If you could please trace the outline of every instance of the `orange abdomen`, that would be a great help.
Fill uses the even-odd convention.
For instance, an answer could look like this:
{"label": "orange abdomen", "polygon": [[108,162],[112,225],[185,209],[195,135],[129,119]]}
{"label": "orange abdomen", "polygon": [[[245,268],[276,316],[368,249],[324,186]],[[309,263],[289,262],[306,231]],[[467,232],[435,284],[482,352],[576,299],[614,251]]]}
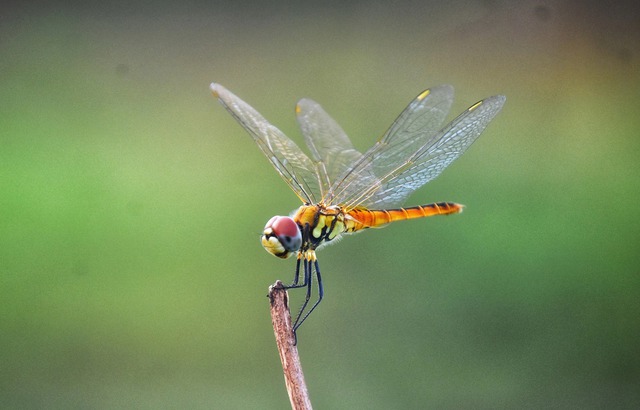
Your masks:
{"label": "orange abdomen", "polygon": [[445,215],[462,212],[464,206],[456,203],[444,202],[439,202],[425,205],[406,208],[391,209],[385,210],[370,210],[362,208],[357,208],[350,211],[347,214],[352,223],[347,223],[347,232],[354,232],[362,229],[374,227],[379,227],[395,221],[419,218],[428,217],[436,215]]}

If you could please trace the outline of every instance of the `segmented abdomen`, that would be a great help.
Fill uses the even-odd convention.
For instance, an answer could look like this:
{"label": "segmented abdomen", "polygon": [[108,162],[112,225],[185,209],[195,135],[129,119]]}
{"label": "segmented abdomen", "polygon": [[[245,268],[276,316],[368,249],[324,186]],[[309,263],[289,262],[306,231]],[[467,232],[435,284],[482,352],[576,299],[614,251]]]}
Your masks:
{"label": "segmented abdomen", "polygon": [[441,202],[424,205],[405,208],[382,210],[371,210],[360,208],[353,209],[347,213],[349,217],[347,220],[347,232],[354,232],[362,229],[374,227],[379,227],[395,221],[419,218],[428,217],[436,215],[444,215],[462,212],[464,205],[448,202]]}

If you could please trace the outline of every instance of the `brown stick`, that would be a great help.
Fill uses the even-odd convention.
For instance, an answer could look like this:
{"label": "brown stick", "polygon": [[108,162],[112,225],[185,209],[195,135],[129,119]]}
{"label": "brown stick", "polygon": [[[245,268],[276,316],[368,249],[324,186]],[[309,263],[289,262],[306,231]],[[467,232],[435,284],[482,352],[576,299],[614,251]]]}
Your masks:
{"label": "brown stick", "polygon": [[282,282],[278,280],[269,288],[270,309],[277,346],[282,364],[286,386],[289,396],[292,408],[295,410],[303,410],[312,409],[300,362],[297,348],[292,328],[291,319],[288,303],[288,295],[283,286]]}

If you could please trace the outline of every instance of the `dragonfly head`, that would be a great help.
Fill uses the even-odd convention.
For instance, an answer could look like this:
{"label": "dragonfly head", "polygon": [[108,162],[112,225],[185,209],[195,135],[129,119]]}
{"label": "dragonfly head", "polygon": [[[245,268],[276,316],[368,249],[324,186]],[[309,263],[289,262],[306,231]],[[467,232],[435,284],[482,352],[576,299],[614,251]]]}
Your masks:
{"label": "dragonfly head", "polygon": [[293,219],[287,216],[274,216],[266,224],[261,238],[261,242],[263,246],[267,251],[275,256],[282,258],[287,258],[298,251],[302,244],[302,237],[300,229]]}

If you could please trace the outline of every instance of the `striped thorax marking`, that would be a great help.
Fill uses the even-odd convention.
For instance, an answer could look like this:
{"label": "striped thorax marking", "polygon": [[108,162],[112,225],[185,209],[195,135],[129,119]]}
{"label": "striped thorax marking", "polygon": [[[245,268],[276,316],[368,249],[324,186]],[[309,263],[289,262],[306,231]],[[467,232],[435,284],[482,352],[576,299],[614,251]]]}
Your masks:
{"label": "striped thorax marking", "polygon": [[346,230],[345,219],[345,214],[339,206],[331,206],[327,207],[320,205],[302,205],[296,212],[293,218],[303,232],[303,237],[306,230],[307,234],[306,240],[303,246],[308,245],[308,249],[314,249],[323,242],[327,242],[336,238]]}

